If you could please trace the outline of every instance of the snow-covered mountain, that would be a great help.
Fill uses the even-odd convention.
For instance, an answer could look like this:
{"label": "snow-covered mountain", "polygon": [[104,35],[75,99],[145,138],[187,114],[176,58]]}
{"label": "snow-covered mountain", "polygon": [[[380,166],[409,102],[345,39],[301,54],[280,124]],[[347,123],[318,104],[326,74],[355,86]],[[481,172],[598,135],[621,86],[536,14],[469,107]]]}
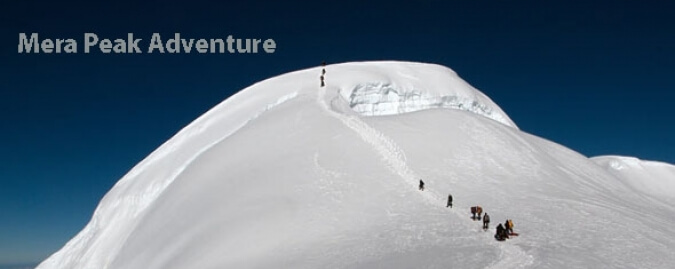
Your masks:
{"label": "snow-covered mountain", "polygon": [[633,157],[615,156],[598,156],[591,159],[606,169],[623,183],[634,189],[634,192],[640,193],[647,196],[652,199],[660,200],[675,206],[675,166],[667,163],[652,161],[644,161]]}
{"label": "snow-covered mountain", "polygon": [[[320,87],[321,67],[289,73],[254,84],[222,102],[179,132],[124,176],[103,198],[88,225],[65,246],[42,263],[38,268],[460,268],[669,268],[675,263],[675,205],[673,199],[674,166],[614,157],[589,158],[550,141],[522,132],[494,102],[457,76],[451,69],[437,65],[402,62],[366,62],[327,65],[325,79],[328,87]],[[493,238],[495,223],[512,218],[519,236],[500,243]],[[469,206],[481,205],[494,221],[486,233],[480,223],[470,219]],[[447,194],[454,196],[454,208],[446,208]],[[427,184],[424,192],[416,189],[420,178]]]}

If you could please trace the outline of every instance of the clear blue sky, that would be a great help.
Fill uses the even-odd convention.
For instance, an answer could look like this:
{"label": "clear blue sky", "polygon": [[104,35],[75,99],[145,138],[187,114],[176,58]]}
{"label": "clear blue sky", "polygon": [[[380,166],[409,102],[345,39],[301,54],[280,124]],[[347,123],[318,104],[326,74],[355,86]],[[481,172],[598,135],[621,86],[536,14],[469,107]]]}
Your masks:
{"label": "clear blue sky", "polygon": [[[290,71],[315,66],[325,59],[329,63],[368,60],[400,60],[438,63],[454,69],[463,78],[492,98],[523,130],[570,147],[586,156],[617,154],[675,163],[675,128],[672,109],[675,96],[675,2],[671,1],[421,1],[417,3],[325,1],[252,3],[248,1],[181,2],[161,1],[117,2],[103,6],[95,1],[69,4],[61,1],[3,1],[0,5],[0,53],[0,265],[39,262],[57,250],[85,226],[102,196],[131,168],[187,124],[235,92],[255,82]],[[142,54],[117,55],[91,54],[17,54],[18,34],[37,32],[41,37],[74,38],[82,42],[83,32],[95,32],[101,37],[119,38],[130,32],[147,39],[155,31],[167,37],[176,32],[191,38],[272,38],[278,43],[275,54],[240,55],[232,54],[186,54],[176,55]]]}

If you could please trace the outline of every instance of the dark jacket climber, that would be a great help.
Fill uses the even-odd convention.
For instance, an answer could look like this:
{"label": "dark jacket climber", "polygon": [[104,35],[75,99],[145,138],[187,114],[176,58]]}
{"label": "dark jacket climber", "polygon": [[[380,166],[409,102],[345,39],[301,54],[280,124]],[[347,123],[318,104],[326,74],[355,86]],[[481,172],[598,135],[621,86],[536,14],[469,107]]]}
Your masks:
{"label": "dark jacket climber", "polygon": [[321,87],[325,87],[324,76],[326,72],[325,69],[326,62],[324,61],[323,60],[321,64],[322,68],[322,73],[320,77],[321,85]]}
{"label": "dark jacket climber", "polygon": [[507,234],[505,229],[502,225],[501,223],[497,226],[496,231],[495,238],[499,240],[503,240],[508,238],[508,234]]}
{"label": "dark jacket climber", "polygon": [[500,222],[496,228],[496,232],[495,237],[499,237],[498,238],[502,236],[504,232],[504,228]]}
{"label": "dark jacket climber", "polygon": [[485,230],[489,229],[489,225],[490,219],[489,215],[486,213],[485,212],[483,219],[483,229]]}
{"label": "dark jacket climber", "polygon": [[448,196],[448,201],[446,207],[451,207],[452,209],[452,204],[453,198],[451,194]]}
{"label": "dark jacket climber", "polygon": [[423,191],[424,189],[424,183],[420,178],[419,189],[419,190]]}

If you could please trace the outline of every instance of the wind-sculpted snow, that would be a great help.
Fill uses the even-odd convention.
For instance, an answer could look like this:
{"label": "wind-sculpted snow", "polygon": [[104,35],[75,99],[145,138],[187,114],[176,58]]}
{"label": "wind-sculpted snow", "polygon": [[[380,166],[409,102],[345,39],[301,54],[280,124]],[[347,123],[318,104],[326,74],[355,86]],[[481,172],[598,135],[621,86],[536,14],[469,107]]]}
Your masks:
{"label": "wind-sculpted snow", "polygon": [[327,67],[326,79],[327,85],[337,88],[340,94],[349,104],[352,109],[362,116],[372,116],[393,115],[437,108],[465,110],[492,119],[511,127],[517,128],[516,124],[512,121],[504,111],[487,96],[464,81],[452,70],[441,66],[415,63],[383,62],[376,70],[372,68],[372,63],[357,63]]}
{"label": "wind-sculpted snow", "polygon": [[350,106],[353,110],[362,115],[370,116],[393,115],[429,109],[439,108],[454,109],[468,111],[494,120],[510,126],[514,126],[512,122],[502,113],[494,111],[489,102],[480,102],[475,96],[469,97],[454,94],[446,95],[432,95],[423,90],[413,88],[407,89],[395,84],[378,82],[379,83],[366,83],[357,85],[351,92],[348,98]]}
{"label": "wind-sculpted snow", "polygon": [[[326,87],[319,87],[321,68],[302,70],[261,81],[232,96],[188,125],[125,175],[104,197],[87,226],[60,250],[42,263],[38,268],[152,269],[191,268],[651,268],[670,268],[675,261],[671,253],[675,246],[675,207],[669,201],[673,166],[619,158],[588,158],[558,144],[521,132],[497,105],[445,67],[427,64],[392,62],[369,62],[326,65]],[[520,236],[499,243],[492,238],[494,226],[507,218],[513,219]],[[491,230],[485,232],[469,216],[469,207],[480,204],[492,217]],[[449,192],[455,197],[454,208],[444,207]],[[427,189],[418,191],[417,182],[423,178]]]}

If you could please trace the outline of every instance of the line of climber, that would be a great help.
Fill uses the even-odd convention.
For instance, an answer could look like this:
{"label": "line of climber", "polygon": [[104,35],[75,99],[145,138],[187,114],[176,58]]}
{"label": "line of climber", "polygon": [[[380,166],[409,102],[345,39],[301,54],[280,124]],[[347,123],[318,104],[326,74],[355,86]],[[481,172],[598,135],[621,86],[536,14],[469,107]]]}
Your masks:
{"label": "line of climber", "polygon": [[[496,232],[494,236],[496,240],[500,241],[504,241],[512,236],[518,236],[519,234],[514,232],[513,229],[514,225],[512,219],[507,219],[502,226],[500,222],[496,228]],[[470,208],[471,216],[472,220],[476,221],[483,220],[483,224],[482,228],[485,232],[489,229],[490,217],[486,211],[483,217],[483,210],[481,206],[474,206]],[[452,208],[453,196],[449,194],[446,207]],[[419,185],[419,190],[424,192],[425,188],[425,183],[420,178]]]}

